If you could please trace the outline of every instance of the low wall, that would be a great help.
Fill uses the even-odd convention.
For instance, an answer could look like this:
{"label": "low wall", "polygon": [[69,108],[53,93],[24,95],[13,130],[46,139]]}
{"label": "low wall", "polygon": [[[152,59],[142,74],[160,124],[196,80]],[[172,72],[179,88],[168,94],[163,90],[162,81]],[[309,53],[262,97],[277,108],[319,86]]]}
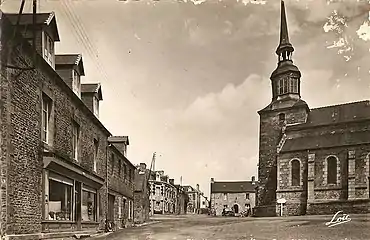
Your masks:
{"label": "low wall", "polygon": [[328,215],[334,214],[339,211],[342,211],[347,214],[352,213],[370,213],[370,199],[364,199],[362,200],[343,200],[320,202],[308,203],[307,208],[307,214],[310,215],[323,215],[330,214]]}
{"label": "low wall", "polygon": [[267,205],[263,206],[257,206],[253,208],[253,216],[258,217],[275,217],[276,215],[276,205]]}

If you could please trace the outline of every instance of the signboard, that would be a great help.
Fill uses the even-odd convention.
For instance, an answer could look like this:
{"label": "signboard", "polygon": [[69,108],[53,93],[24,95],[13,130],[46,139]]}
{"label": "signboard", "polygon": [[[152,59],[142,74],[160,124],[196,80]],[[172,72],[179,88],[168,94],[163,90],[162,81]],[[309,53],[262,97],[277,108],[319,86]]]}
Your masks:
{"label": "signboard", "polygon": [[278,199],[277,202],[278,204],[282,204],[286,203],[286,199],[284,198],[280,199]]}

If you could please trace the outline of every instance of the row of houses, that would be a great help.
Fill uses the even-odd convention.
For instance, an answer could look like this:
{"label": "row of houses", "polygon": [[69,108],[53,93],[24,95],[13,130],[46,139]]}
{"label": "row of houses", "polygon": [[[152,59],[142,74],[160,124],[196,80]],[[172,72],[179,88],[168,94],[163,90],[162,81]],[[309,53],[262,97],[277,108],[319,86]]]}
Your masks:
{"label": "row of houses", "polygon": [[81,84],[81,78],[85,75],[82,54],[56,54],[54,44],[60,40],[55,13],[38,13],[33,24],[33,14],[6,14],[0,11],[1,33],[0,122],[0,234],[3,239],[32,239],[62,237],[76,233],[81,234],[128,227],[134,223],[134,210],[135,178],[136,168],[127,157],[127,149],[130,139],[126,136],[115,136],[99,121],[99,106],[103,98],[102,87],[99,83]]}
{"label": "row of houses", "polygon": [[205,210],[209,208],[208,200],[200,190],[198,183],[196,188],[189,186],[183,186],[181,184],[175,184],[175,181],[165,174],[163,170],[157,171],[151,171],[147,168],[145,163],[141,163],[138,167],[138,174],[136,178],[135,193],[135,222],[144,222],[152,216],[156,214],[172,214],[176,215],[189,214],[198,214],[202,212],[201,209]]}

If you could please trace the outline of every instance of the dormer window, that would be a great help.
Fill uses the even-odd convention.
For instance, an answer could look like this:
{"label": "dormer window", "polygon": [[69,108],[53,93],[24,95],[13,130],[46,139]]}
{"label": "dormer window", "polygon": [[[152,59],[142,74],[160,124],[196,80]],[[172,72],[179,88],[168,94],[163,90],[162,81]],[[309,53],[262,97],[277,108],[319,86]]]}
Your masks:
{"label": "dormer window", "polygon": [[72,89],[78,97],[81,97],[81,89],[80,76],[76,70],[72,70]]}
{"label": "dormer window", "polygon": [[44,55],[43,53],[44,58],[49,64],[50,65],[54,68],[54,42],[49,35],[45,32],[43,32],[44,38],[43,45]]}

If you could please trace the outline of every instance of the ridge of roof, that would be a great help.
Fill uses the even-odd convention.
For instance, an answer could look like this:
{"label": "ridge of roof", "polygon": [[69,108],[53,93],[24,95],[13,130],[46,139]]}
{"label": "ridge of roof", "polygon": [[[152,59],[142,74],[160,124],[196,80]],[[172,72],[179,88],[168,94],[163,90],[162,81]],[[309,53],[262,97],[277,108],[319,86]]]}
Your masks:
{"label": "ridge of roof", "polygon": [[331,105],[314,108],[309,109],[312,110],[317,110],[331,108],[333,107],[346,106],[354,104],[358,104],[365,103],[369,104],[370,107],[370,100],[360,100],[362,101],[357,101],[345,103]]}

